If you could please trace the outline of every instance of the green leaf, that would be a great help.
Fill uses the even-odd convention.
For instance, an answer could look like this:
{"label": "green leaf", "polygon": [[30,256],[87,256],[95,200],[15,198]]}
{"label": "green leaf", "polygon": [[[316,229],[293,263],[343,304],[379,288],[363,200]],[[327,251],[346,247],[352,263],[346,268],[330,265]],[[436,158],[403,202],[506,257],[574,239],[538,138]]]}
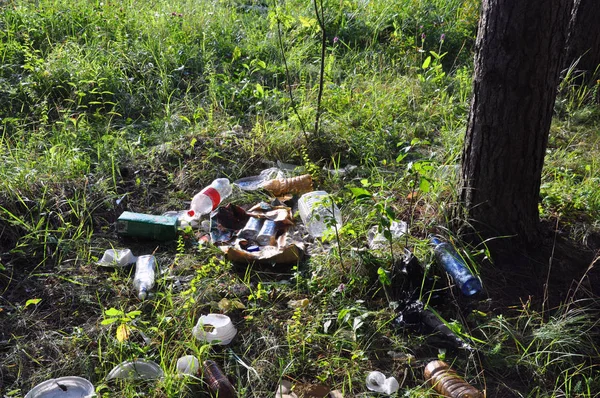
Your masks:
{"label": "green leaf", "polygon": [[107,310],[105,310],[105,315],[111,317],[115,317],[124,315],[124,312],[115,308],[111,308]]}
{"label": "green leaf", "polygon": [[431,56],[428,56],[425,60],[422,65],[422,69],[427,69],[430,65],[432,58],[431,60]]}
{"label": "green leaf", "polygon": [[264,91],[263,86],[259,83],[257,83],[255,87],[256,87],[256,91],[258,95],[258,97],[264,97]]}
{"label": "green leaf", "polygon": [[391,281],[386,270],[380,267],[377,272],[378,272],[378,277],[381,284],[385,286],[389,286],[391,285]]}
{"label": "green leaf", "polygon": [[117,318],[108,318],[101,321],[101,325],[108,325],[113,323],[117,321],[119,319]]}
{"label": "green leaf", "polygon": [[242,53],[240,48],[236,46],[233,51],[232,58],[233,61],[241,57]]}
{"label": "green leaf", "polygon": [[34,298],[36,299],[31,299],[27,300],[26,305],[25,303],[25,308],[26,308],[30,305],[35,305],[42,301],[42,299],[40,298]]}
{"label": "green leaf", "polygon": [[141,315],[142,312],[138,310],[137,310],[126,313],[128,314],[125,315],[130,318],[134,318],[140,315]]}
{"label": "green leaf", "polygon": [[350,190],[352,194],[354,199],[358,199],[371,198],[372,194],[367,190],[363,188],[355,187],[350,187],[349,190]]}
{"label": "green leaf", "polygon": [[424,193],[426,193],[430,191],[431,184],[428,179],[424,178],[421,178],[420,181],[419,186],[419,190]]}

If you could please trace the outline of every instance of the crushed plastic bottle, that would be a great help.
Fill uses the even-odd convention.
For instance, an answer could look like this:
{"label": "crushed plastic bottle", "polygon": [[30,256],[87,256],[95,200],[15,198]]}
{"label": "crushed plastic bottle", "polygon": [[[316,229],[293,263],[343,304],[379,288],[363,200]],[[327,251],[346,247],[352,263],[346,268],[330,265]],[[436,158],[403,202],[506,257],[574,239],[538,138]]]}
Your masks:
{"label": "crushed plastic bottle", "polygon": [[270,180],[283,178],[286,176],[285,172],[280,169],[276,167],[274,167],[262,171],[259,175],[251,176],[242,178],[235,181],[234,180],[234,184],[242,190],[249,191],[261,189],[265,183]]}
{"label": "crushed plastic bottle", "polygon": [[338,230],[342,227],[342,220],[339,208],[332,202],[329,194],[324,191],[312,191],[301,196],[298,202],[298,207],[300,216],[306,227],[309,234],[316,238],[321,237],[329,230],[331,230],[332,224],[335,224]]}
{"label": "crushed plastic bottle", "polygon": [[470,297],[480,292],[482,288],[480,280],[472,274],[467,265],[451,244],[446,242],[442,242],[435,237],[430,237],[431,241],[434,246],[434,251],[438,264],[442,266],[453,279],[460,289],[463,295]]}
{"label": "crushed plastic bottle", "polygon": [[156,258],[152,255],[145,255],[137,257],[135,274],[133,284],[138,293],[138,298],[141,300],[145,300],[149,290],[153,288],[155,281]]}
{"label": "crushed plastic bottle", "polygon": [[266,181],[262,184],[263,188],[269,191],[276,196],[280,196],[286,194],[300,194],[312,191],[313,190],[312,177],[309,173],[301,176],[286,178],[274,179]]}
{"label": "crushed plastic bottle", "polygon": [[229,196],[232,192],[232,187],[229,180],[226,178],[219,178],[215,180],[207,187],[202,190],[193,197],[190,207],[190,211],[194,212],[189,216],[198,216],[209,213],[213,210],[216,209],[223,199]]}
{"label": "crushed plastic bottle", "polygon": [[468,383],[462,378],[443,361],[435,360],[426,365],[424,372],[424,376],[438,393],[448,398],[483,398],[483,393]]}
{"label": "crushed plastic bottle", "polygon": [[[368,240],[368,245],[370,249],[389,249],[389,241],[382,232],[379,232],[379,226],[373,226],[368,232],[367,236]],[[393,241],[401,237],[408,232],[408,226],[406,222],[402,221],[392,221],[389,230]]]}

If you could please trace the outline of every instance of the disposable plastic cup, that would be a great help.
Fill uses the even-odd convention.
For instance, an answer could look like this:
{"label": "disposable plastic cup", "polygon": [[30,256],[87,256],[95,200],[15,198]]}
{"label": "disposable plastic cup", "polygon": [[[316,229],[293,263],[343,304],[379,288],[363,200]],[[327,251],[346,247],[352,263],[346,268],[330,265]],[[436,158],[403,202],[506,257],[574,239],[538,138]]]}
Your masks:
{"label": "disposable plastic cup", "polygon": [[177,364],[177,373],[185,375],[197,375],[200,367],[199,359],[193,355],[187,355],[178,359]]}
{"label": "disposable plastic cup", "polygon": [[208,342],[218,341],[222,345],[226,345],[230,343],[238,332],[228,316],[220,314],[208,314],[200,317],[196,325],[193,329],[193,334],[198,340]]}

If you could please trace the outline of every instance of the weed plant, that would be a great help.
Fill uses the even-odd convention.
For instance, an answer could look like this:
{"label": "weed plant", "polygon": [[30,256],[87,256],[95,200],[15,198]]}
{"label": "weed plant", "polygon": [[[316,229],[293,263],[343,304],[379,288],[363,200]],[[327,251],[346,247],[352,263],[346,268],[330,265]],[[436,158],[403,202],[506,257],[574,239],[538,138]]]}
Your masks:
{"label": "weed plant", "polygon": [[[598,374],[598,308],[586,284],[549,312],[524,298],[521,304],[494,301],[490,296],[466,302],[435,265],[427,237],[432,231],[450,239],[478,273],[490,259],[485,247],[467,247],[448,232],[456,191],[458,166],[471,92],[473,48],[480,2],[453,0],[322,1],[326,56],[320,58],[323,35],[312,1],[157,1],[0,0],[0,393],[7,397],[22,397],[35,385],[49,378],[77,375],[91,380],[99,397],[195,397],[207,389],[200,378],[175,376],[177,358],[189,354],[218,362],[242,397],[272,397],[280,380],[291,380],[298,392],[308,384],[323,384],[352,396],[376,396],[365,389],[365,376],[374,369],[397,378],[402,386],[396,396],[423,397],[434,394],[421,375],[427,361],[442,357],[490,397],[594,397],[600,389]],[[155,214],[187,208],[192,195],[217,177],[239,178],[259,173],[277,161],[296,164],[312,175],[316,186],[332,193],[343,214],[343,227],[322,241],[307,238],[308,257],[290,267],[255,267],[229,263],[218,248],[201,243],[189,229],[175,242],[122,241],[116,237],[115,220],[125,210]],[[577,241],[598,249],[600,204],[597,87],[577,86],[572,68],[560,89],[543,178],[540,214]],[[395,320],[410,289],[402,270],[407,250],[417,257],[425,275],[410,290],[476,351],[445,350],[426,335],[399,328]],[[96,263],[106,248],[130,247],[136,255],[155,253],[161,270],[151,298],[141,303],[132,290],[133,269],[102,269]],[[227,313],[239,330],[230,346],[204,344],[191,334],[200,315],[212,312]],[[140,358],[156,361],[167,375],[159,381],[106,381],[106,375],[118,363]],[[247,205],[271,199],[266,193],[234,191],[230,202]],[[375,225],[388,241],[384,249],[368,250],[367,232]],[[398,239],[390,235],[392,221],[406,221],[409,231]],[[311,128],[320,110],[319,127]]]}

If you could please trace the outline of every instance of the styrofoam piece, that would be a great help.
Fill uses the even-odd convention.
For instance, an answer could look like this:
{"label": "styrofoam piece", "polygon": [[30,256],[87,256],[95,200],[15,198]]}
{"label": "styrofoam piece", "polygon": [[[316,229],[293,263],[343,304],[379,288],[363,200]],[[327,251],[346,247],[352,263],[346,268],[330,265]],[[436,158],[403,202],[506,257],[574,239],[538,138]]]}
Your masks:
{"label": "styrofoam piece", "polygon": [[200,364],[198,358],[193,355],[187,355],[178,359],[177,364],[177,373],[180,374],[193,375],[197,375],[199,370]]}
{"label": "styrofoam piece", "polygon": [[209,314],[201,316],[192,331],[194,336],[199,340],[207,342],[219,341],[221,345],[226,345],[230,343],[238,332],[228,316],[220,314]]}
{"label": "styrofoam piece", "polygon": [[83,398],[94,397],[96,396],[94,388],[91,382],[83,378],[75,376],[68,376],[55,379],[46,380],[36,386],[25,395],[25,398]]}
{"label": "styrofoam piece", "polygon": [[134,361],[127,361],[120,364],[113,368],[106,377],[106,380],[117,379],[130,379],[134,380],[147,379],[158,379],[163,377],[164,373],[160,366],[154,362],[149,360],[138,360]]}
{"label": "styrofoam piece", "polygon": [[124,267],[128,265],[136,262],[137,258],[133,254],[131,250],[126,248],[127,249],[110,249],[106,250],[102,258],[98,261],[98,265],[102,266],[111,267]]}
{"label": "styrofoam piece", "polygon": [[366,381],[367,388],[372,391],[379,392],[385,394],[390,395],[396,392],[399,388],[399,384],[397,380],[393,377],[386,378],[386,376],[382,373],[377,371],[373,371],[367,376]]}

